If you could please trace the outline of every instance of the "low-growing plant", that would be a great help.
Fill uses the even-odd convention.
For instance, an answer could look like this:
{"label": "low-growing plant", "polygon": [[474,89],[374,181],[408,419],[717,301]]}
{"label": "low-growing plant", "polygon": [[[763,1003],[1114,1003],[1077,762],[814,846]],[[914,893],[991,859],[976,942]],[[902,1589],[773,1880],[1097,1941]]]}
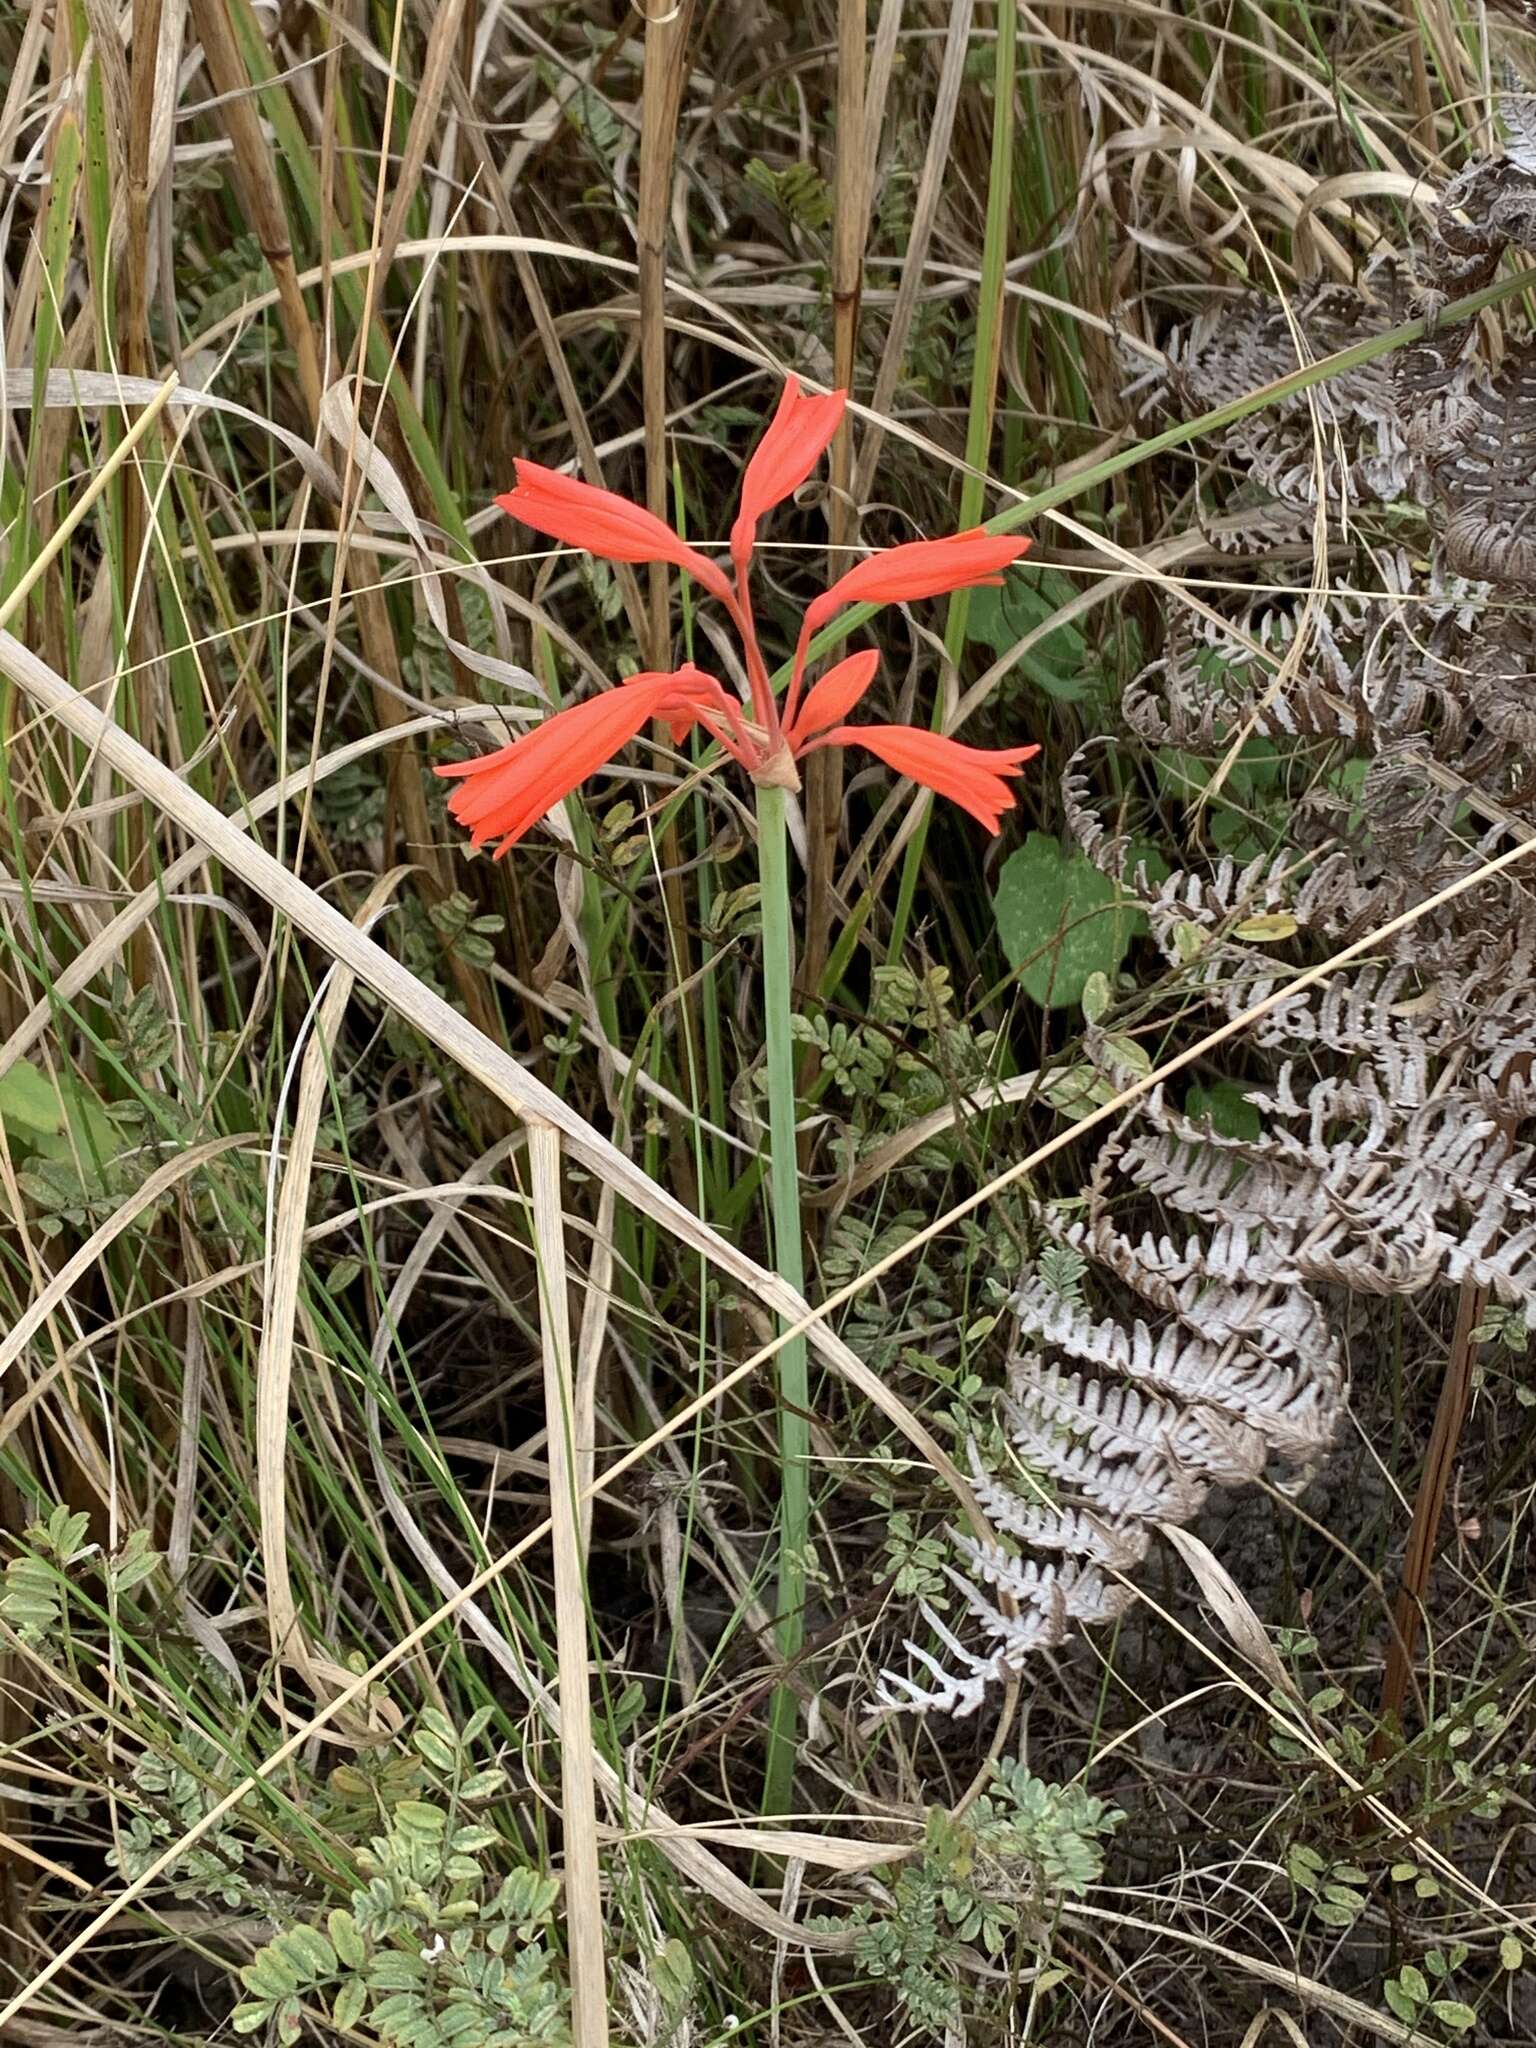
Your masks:
{"label": "low-growing plant", "polygon": [[882,1902],[863,1902],[854,1909],[855,1961],[870,1977],[889,1983],[912,2021],[927,2033],[940,2036],[959,2026],[974,2002],[962,1987],[967,1961],[1007,1959],[1015,1976],[1031,1962],[1048,1965],[1053,1922],[1063,1899],[1082,1897],[1101,1875],[1107,1842],[1124,1815],[1078,1785],[1050,1786],[1016,1760],[996,1763],[991,1784],[962,1816],[935,1809],[928,1814],[922,1851],[902,1867]]}
{"label": "low-growing plant", "polygon": [[515,2048],[567,2039],[566,1997],[548,1942],[560,1883],[523,1862],[504,1872],[506,1837],[471,1811],[506,1788],[502,1768],[476,1765],[470,1755],[492,1714],[483,1708],[459,1731],[439,1710],[428,1708],[412,1738],[435,1780],[436,1798],[398,1797],[384,1808],[382,1828],[354,1853],[357,1878],[344,1905],[287,1927],[239,1971],[249,1996],[233,2013],[233,2026],[243,2034],[271,2027],[283,2043],[298,2039],[307,2011],[325,2014],[339,2031],[364,2023],[393,2048]]}

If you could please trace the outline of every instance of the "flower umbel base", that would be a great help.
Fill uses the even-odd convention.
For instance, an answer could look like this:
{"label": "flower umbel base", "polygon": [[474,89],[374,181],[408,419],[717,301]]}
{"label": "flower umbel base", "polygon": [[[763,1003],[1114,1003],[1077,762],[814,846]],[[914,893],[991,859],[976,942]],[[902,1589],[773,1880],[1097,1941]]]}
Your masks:
{"label": "flower umbel base", "polygon": [[801,779],[794,756],[786,742],[781,738],[774,751],[757,767],[752,770],[752,780],[761,789],[775,789],[797,794],[801,788]]}

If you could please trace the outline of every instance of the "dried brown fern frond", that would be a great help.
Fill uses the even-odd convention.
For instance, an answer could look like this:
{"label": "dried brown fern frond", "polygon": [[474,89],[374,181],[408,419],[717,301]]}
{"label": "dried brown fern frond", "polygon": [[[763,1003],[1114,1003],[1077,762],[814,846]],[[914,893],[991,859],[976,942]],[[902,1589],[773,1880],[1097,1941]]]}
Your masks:
{"label": "dried brown fern frond", "polygon": [[[1536,810],[1530,739],[1536,729],[1535,662],[1522,621],[1490,584],[1458,577],[1437,550],[1427,565],[1397,549],[1362,558],[1372,588],[1355,590],[1341,574],[1324,615],[1308,621],[1308,642],[1300,661],[1285,659],[1308,597],[1301,587],[1290,603],[1271,592],[1247,605],[1234,599],[1231,630],[1204,619],[1175,621],[1164,654],[1134,677],[1122,700],[1127,725],[1146,745],[1217,757],[1241,739],[1314,740],[1315,779],[1294,803],[1283,850],[1239,868],[1230,861],[1176,874],[1153,890],[1129,870],[1129,837],[1106,829],[1093,801],[1094,746],[1082,750],[1065,777],[1068,824],[1089,857],[1142,901],[1171,965],[1189,959],[1194,926],[1207,979],[1227,977],[1234,997],[1252,1001],[1252,981],[1231,941],[1231,928],[1244,917],[1284,911],[1317,935],[1349,940],[1473,870],[1512,822]],[[1479,893],[1482,916],[1433,916],[1415,933],[1411,957],[1443,974],[1506,975],[1536,944],[1526,896],[1496,887]]]}
{"label": "dried brown fern frond", "polygon": [[[1136,1524],[1190,1520],[1211,1478],[1233,1479],[1202,1447],[1209,1417],[1246,1453],[1304,1465],[1324,1450],[1346,1399],[1340,1335],[1347,1298],[1409,1294],[1471,1282],[1518,1306],[1536,1303],[1536,1153],[1508,1135],[1511,1108],[1536,1102],[1528,1083],[1536,1033],[1536,910],[1522,893],[1490,888],[1425,917],[1406,944],[1275,1007],[1250,1036],[1251,1055],[1269,1074],[1246,1090],[1258,1135],[1223,1135],[1155,1091],[1131,1127],[1102,1149],[1090,1183],[1090,1220],[1060,1234],[1109,1292],[1108,1316],[1062,1296],[1039,1274],[1021,1287],[1018,1309],[1029,1346],[1006,1412],[1021,1462],[1058,1504],[1109,1528],[1122,1553]],[[1348,793],[1292,807],[1290,842],[1244,862],[1226,857],[1152,881],[1125,831],[1107,830],[1093,798],[1095,748],[1084,748],[1065,777],[1068,817],[1082,847],[1143,908],[1152,940],[1189,991],[1231,1014],[1282,991],[1286,972],[1271,943],[1245,942],[1250,919],[1288,919],[1298,946],[1357,936],[1487,859],[1506,828],[1469,833],[1462,796],[1480,789],[1529,801],[1516,731],[1518,632],[1486,588],[1400,556],[1387,562],[1382,590],[1340,593],[1283,702],[1272,693],[1273,655],[1291,643],[1286,608],[1272,597],[1234,615],[1235,635],[1188,627],[1126,693],[1127,722],[1145,743],[1222,750],[1243,731],[1317,737],[1335,788],[1343,760],[1363,765]],[[1037,1547],[1042,1509],[1015,1536]],[[1436,762],[1453,771],[1449,790],[1425,773]],[[1176,1239],[1165,1226],[1175,1216],[1198,1226]]]}
{"label": "dried brown fern frond", "polygon": [[[1063,1226],[1041,1217],[1054,1248],[1019,1285],[1014,1304],[1023,1341],[1000,1412],[1017,1462],[1010,1473],[989,1468],[972,1445],[976,1493],[999,1538],[991,1545],[954,1531],[961,1587],[988,1643],[978,1654],[930,1614],[952,1662],[910,1645],[927,1678],[886,1676],[886,1703],[967,1713],[1029,1653],[1122,1610],[1128,1588],[1104,1579],[1133,1569],[1158,1525],[1192,1522],[1213,1487],[1245,1484],[1271,1466],[1305,1471],[1327,1452],[1347,1400],[1343,1307],[1348,1297],[1407,1295],[1469,1283],[1521,1307],[1536,1307],[1536,1148],[1510,1138],[1508,1094],[1496,1114],[1485,1100],[1493,1069],[1470,1032],[1425,1043],[1402,967],[1371,968],[1292,1017],[1287,1044],[1306,1048],[1278,1060],[1271,1083],[1246,1091],[1261,1120],[1258,1136],[1231,1137],[1153,1093],[1133,1126],[1102,1147],[1090,1181],[1088,1215]],[[1163,1225],[1175,1216],[1194,1224],[1175,1239]]]}
{"label": "dried brown fern frond", "polygon": [[1493,746],[1471,760],[1478,781],[1492,773],[1518,799],[1518,782],[1496,756],[1501,739],[1510,755],[1524,749],[1531,726],[1529,680],[1535,670],[1525,633],[1489,582],[1467,578],[1437,549],[1427,566],[1401,548],[1376,549],[1353,571],[1336,572],[1326,613],[1308,614],[1305,657],[1279,691],[1274,683],[1308,602],[1304,584],[1289,598],[1272,591],[1232,611],[1230,627],[1188,614],[1173,622],[1163,656],[1133,679],[1122,704],[1127,721],[1143,741],[1202,751],[1222,746],[1238,732],[1279,739],[1319,736],[1340,739],[1368,755],[1399,740],[1420,739],[1436,758],[1461,762],[1480,722]]}
{"label": "dried brown fern frond", "polygon": [[[1066,1290],[1042,1268],[1024,1280],[1014,1302],[1025,1347],[1014,1363],[1001,1413],[1018,1462],[1008,1477],[989,1470],[972,1446],[976,1493],[999,1535],[996,1545],[953,1532],[962,1570],[952,1574],[990,1644],[984,1655],[968,1649],[931,1611],[926,1616],[950,1656],[948,1666],[914,1642],[907,1646],[926,1678],[886,1674],[883,1692],[887,1704],[966,1713],[1034,1650],[1062,1641],[1074,1628],[1115,1618],[1132,1596],[1119,1577],[1140,1562],[1157,1525],[1192,1521],[1213,1487],[1255,1479],[1272,1458],[1293,1467],[1319,1455],[1332,1436],[1346,1391],[1342,1355],[1317,1305],[1286,1267],[1270,1271],[1257,1243],[1247,1266],[1234,1257],[1230,1227],[1217,1220],[1219,1190],[1204,1216],[1233,1277],[1221,1280],[1200,1236],[1178,1249],[1147,1232],[1138,1244],[1118,1231],[1104,1205],[1056,1235],[1056,1250],[1076,1254],[1084,1277]],[[1078,1290],[1089,1283],[1113,1312],[1100,1316]],[[1161,1305],[1149,1320],[1137,1302]],[[1062,1560],[1042,1564],[1038,1551]]]}
{"label": "dried brown fern frond", "polygon": [[[1449,564],[1461,574],[1524,588],[1536,588],[1536,339],[1517,331],[1489,358],[1486,336],[1475,322],[1447,333],[1432,332],[1393,358],[1393,394],[1408,442],[1425,466],[1443,513],[1443,543]],[[1513,93],[1503,103],[1512,144],[1505,156],[1477,158],[1448,183],[1438,200],[1432,237],[1422,254],[1415,310],[1433,315],[1450,299],[1478,291],[1492,280],[1509,249],[1536,250],[1536,150],[1531,149],[1529,96]]]}
{"label": "dried brown fern frond", "polygon": [[[1225,428],[1215,444],[1246,480],[1236,504],[1251,505],[1254,536],[1267,540],[1304,536],[1320,495],[1327,504],[1391,501],[1427,491],[1422,469],[1404,431],[1389,364],[1380,360],[1359,366],[1303,392],[1295,392]],[[1284,302],[1249,290],[1215,301],[1164,339],[1167,369],[1136,380],[1126,393],[1142,407],[1186,418],[1238,401],[1306,365],[1384,331],[1402,317],[1403,290],[1390,271],[1380,271],[1370,291],[1320,280],[1303,287]]]}
{"label": "dried brown fern frond", "polygon": [[[1243,1484],[1271,1466],[1305,1470],[1326,1452],[1347,1402],[1344,1336],[1351,1302],[1470,1286],[1536,1309],[1536,1150],[1513,1127],[1536,1103],[1536,902],[1502,883],[1469,889],[1353,969],[1277,1002],[1247,1036],[1249,1132],[1219,1131],[1157,1090],[1097,1155],[1083,1218],[1038,1218],[1047,1245],[1014,1297],[1022,1342],[1000,1410],[1015,1465],[989,1471],[973,1446],[977,1493],[999,1536],[995,1545],[955,1536],[967,1604],[986,1641],[976,1650],[930,1614],[948,1661],[912,1644],[922,1677],[886,1678],[888,1702],[965,1713],[1032,1651],[1117,1612],[1157,1525],[1190,1523],[1215,1485]],[[1102,740],[1081,748],[1062,779],[1068,824],[1082,850],[1130,899],[1185,997],[1232,1017],[1283,993],[1291,959],[1378,931],[1452,881],[1470,878],[1535,807],[1536,668],[1526,623],[1499,588],[1536,582],[1536,345],[1520,342],[1491,370],[1477,358],[1471,329],[1229,428],[1222,447],[1275,506],[1307,512],[1316,502],[1441,503],[1446,533],[1428,560],[1396,546],[1331,555],[1328,603],[1319,611],[1306,564],[1288,593],[1232,594],[1224,621],[1183,616],[1122,698],[1126,726],[1148,751],[1219,758],[1249,739],[1283,741],[1301,786],[1269,822],[1267,850],[1148,876],[1118,777],[1112,826],[1095,796]],[[1245,294],[1174,338],[1157,401],[1193,412],[1223,403],[1384,325],[1402,309],[1329,285],[1284,308]],[[1474,166],[1446,192],[1425,270],[1449,290],[1476,289],[1511,242],[1536,244],[1536,169],[1510,160]]]}
{"label": "dried brown fern frond", "polygon": [[[1497,367],[1463,383],[1453,403],[1445,404],[1443,382],[1430,385],[1430,397],[1441,409],[1436,427],[1441,441],[1425,451],[1444,511],[1443,541],[1448,562],[1459,574],[1529,589],[1536,588],[1536,341],[1523,337],[1509,345]],[[1402,396],[1405,408],[1414,406],[1423,371],[1404,365]],[[1416,366],[1426,354],[1422,348],[1409,353]],[[1462,376],[1463,364],[1448,370],[1446,378]],[[1437,419],[1430,406],[1420,416]]]}
{"label": "dried brown fern frond", "polygon": [[1245,398],[1301,366],[1389,328],[1410,312],[1429,316],[1432,330],[1421,341],[1262,408],[1223,430],[1217,446],[1243,476],[1233,506],[1250,514],[1236,536],[1249,542],[1296,537],[1320,502],[1329,513],[1405,501],[1441,507],[1446,560],[1453,572],[1491,582],[1536,588],[1536,341],[1517,332],[1490,359],[1477,322],[1437,332],[1432,323],[1444,304],[1488,285],[1509,249],[1536,249],[1536,144],[1528,94],[1510,93],[1503,104],[1511,143],[1505,156],[1477,158],[1448,183],[1439,198],[1430,235],[1418,258],[1414,292],[1386,266],[1358,287],[1319,280],[1284,300],[1246,291],[1216,302],[1165,339],[1166,369],[1129,387],[1139,404],[1185,418]]}

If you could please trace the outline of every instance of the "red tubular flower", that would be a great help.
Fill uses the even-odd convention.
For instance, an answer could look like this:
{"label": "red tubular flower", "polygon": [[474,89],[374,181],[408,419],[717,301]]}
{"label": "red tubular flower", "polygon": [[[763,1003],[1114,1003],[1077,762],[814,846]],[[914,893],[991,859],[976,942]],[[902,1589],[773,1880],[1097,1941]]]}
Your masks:
{"label": "red tubular flower", "polygon": [[797,490],[807,479],[837,431],[845,411],[846,393],[840,390],[824,395],[806,396],[793,378],[787,380],[774,416],[747,465],[741,488],[739,512],[731,533],[731,555],[739,573],[744,573],[751,559],[757,523],[768,512]]}
{"label": "red tubular flower", "polygon": [[841,660],[814,684],[786,731],[792,745],[803,752],[804,744],[831,726],[839,724],[864,695],[878,667],[879,656],[875,650],[866,650]]}
{"label": "red tubular flower", "polygon": [[855,565],[809,606],[803,618],[785,704],[785,723],[793,722],[812,637],[846,604],[861,602],[876,604],[922,599],[968,587],[995,585],[1002,580],[998,572],[1024,554],[1030,541],[995,535],[980,527],[942,540],[911,542],[882,551]]}
{"label": "red tubular flower", "polygon": [[859,602],[881,604],[928,598],[964,588],[1000,582],[999,573],[1029,548],[1029,540],[995,535],[980,527],[940,540],[912,542],[881,551],[854,566],[809,606],[805,622],[808,635],[816,633],[844,605]]}
{"label": "red tubular flower", "polygon": [[437,767],[438,775],[463,779],[447,805],[456,821],[470,830],[475,848],[498,839],[497,858],[501,857],[540,819],[633,740],[652,718],[663,717],[684,725],[692,723],[700,708],[713,712],[715,695],[725,701],[718,683],[690,666],[673,673],[647,672],[628,679],[624,685],[559,711],[504,748],[471,761]]}
{"label": "red tubular flower", "polygon": [[623,497],[523,459],[516,460],[517,488],[495,499],[503,510],[538,532],[606,559],[631,563],[663,561],[687,571],[718,598],[730,603],[730,588],[722,571],[704,556],[688,546],[661,519]]}
{"label": "red tubular flower", "polygon": [[1014,807],[1017,797],[1004,778],[1016,778],[1022,764],[1040,751],[1037,744],[1002,750],[985,750],[968,746],[936,733],[905,725],[836,726],[802,751],[825,745],[862,745],[900,774],[955,802],[995,836],[1003,814]]}
{"label": "red tubular flower", "polygon": [[742,639],[754,717],[717,680],[692,666],[630,677],[618,688],[562,710],[495,754],[435,771],[461,780],[448,805],[477,848],[495,840],[499,856],[657,718],[667,723],[676,742],[699,725],[764,786],[799,788],[798,760],[823,746],[861,744],[898,773],[955,802],[993,834],[1018,799],[1010,784],[1038,746],[983,751],[915,726],[843,724],[872,681],[879,659],[872,649],[840,659],[800,698],[810,639],[843,605],[919,599],[1001,580],[999,572],[1023,553],[1029,542],[974,529],[951,538],[900,545],[855,565],[807,609],[783,706],[776,702],[752,622],[747,580],[758,520],[803,483],[832,439],[844,411],[843,392],[807,397],[791,379],[746,470],[730,544],[738,584],[646,510],[618,496],[522,460],[517,463],[518,488],[496,500],[507,512],[543,533],[613,561],[664,561],[685,570],[725,605]]}

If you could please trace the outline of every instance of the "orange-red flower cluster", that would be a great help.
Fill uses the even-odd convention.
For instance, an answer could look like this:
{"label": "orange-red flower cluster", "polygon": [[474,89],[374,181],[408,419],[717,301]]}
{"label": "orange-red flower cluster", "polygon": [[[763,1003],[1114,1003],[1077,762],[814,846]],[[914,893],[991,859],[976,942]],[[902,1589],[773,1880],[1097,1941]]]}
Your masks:
{"label": "orange-red flower cluster", "polygon": [[797,761],[822,746],[862,745],[897,772],[956,802],[994,834],[1017,796],[1010,784],[1037,746],[981,750],[915,726],[844,724],[871,683],[879,661],[873,650],[842,658],[802,695],[811,639],[844,605],[920,599],[1000,581],[1000,571],[1022,554],[1029,543],[975,529],[955,536],[892,547],[857,564],[807,607],[782,707],[775,698],[752,620],[748,579],[759,521],[806,481],[838,429],[846,395],[806,396],[792,378],[746,469],[729,545],[736,581],[647,510],[619,496],[528,461],[516,462],[517,484],[497,504],[536,531],[609,560],[636,563],[662,561],[685,571],[728,611],[742,640],[752,711],[696,666],[636,675],[614,689],[560,711],[499,752],[436,771],[460,780],[448,807],[477,847],[494,840],[500,855],[655,719],[666,720],[678,741],[696,725],[708,732],[761,784],[798,788]]}

